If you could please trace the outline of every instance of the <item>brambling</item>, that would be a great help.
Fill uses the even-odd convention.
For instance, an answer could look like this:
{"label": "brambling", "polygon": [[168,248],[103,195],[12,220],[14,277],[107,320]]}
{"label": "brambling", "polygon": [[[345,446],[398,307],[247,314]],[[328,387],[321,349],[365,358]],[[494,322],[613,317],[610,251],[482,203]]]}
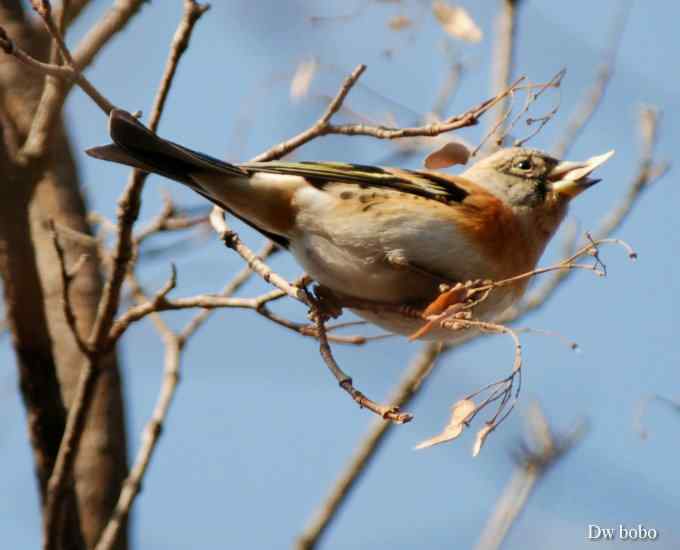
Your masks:
{"label": "brambling", "polygon": [[[113,109],[109,122],[113,144],[88,150],[89,155],[161,175],[184,184],[289,250],[308,274],[338,297],[423,308],[438,297],[440,285],[480,279],[501,280],[531,271],[566,214],[570,200],[597,182],[588,175],[612,155],[613,151],[582,162],[562,162],[538,150],[518,147],[503,149],[479,161],[458,176],[427,170],[410,170],[334,162],[255,162],[232,165],[158,137],[127,112]],[[497,289],[474,308],[475,319],[491,320],[523,296],[528,279]],[[358,309],[357,315],[394,333],[410,335],[424,327],[424,321],[393,312]],[[425,339],[456,340],[456,333],[440,328],[426,331]]]}

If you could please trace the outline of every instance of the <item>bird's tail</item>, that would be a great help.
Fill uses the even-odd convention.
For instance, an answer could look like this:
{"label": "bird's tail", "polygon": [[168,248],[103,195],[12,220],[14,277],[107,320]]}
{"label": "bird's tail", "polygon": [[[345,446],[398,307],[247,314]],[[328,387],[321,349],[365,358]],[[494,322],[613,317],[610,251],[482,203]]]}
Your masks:
{"label": "bird's tail", "polygon": [[161,138],[147,128],[128,112],[114,108],[109,115],[109,131],[114,144],[91,148],[86,151],[92,157],[131,166],[146,172],[155,173],[185,184],[198,191],[194,175],[209,172],[217,172],[238,178],[248,177],[246,172],[236,166],[197,152]]}

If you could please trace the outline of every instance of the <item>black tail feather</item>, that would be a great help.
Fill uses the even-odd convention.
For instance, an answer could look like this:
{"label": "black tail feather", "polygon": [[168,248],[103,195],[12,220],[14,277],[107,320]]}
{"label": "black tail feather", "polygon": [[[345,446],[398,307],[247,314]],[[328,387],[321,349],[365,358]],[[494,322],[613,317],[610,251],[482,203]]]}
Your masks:
{"label": "black tail feather", "polygon": [[238,167],[184,147],[157,136],[126,111],[115,109],[109,115],[109,130],[114,143],[104,146],[91,148],[86,151],[92,157],[130,166],[149,173],[155,173],[184,184],[207,199],[233,214],[244,222],[262,233],[280,246],[287,248],[289,244],[288,238],[264,230],[251,221],[235,213],[228,205],[206,191],[194,176],[203,173],[220,173],[227,177],[240,178],[248,177],[249,173]]}
{"label": "black tail feather", "polygon": [[100,159],[129,165],[144,171],[156,173],[194,187],[195,183],[190,175],[203,172],[218,172],[236,177],[244,177],[248,174],[238,167],[184,147],[159,137],[126,111],[115,109],[110,112],[109,123],[109,132],[115,144],[90,149],[86,151],[89,155]]}

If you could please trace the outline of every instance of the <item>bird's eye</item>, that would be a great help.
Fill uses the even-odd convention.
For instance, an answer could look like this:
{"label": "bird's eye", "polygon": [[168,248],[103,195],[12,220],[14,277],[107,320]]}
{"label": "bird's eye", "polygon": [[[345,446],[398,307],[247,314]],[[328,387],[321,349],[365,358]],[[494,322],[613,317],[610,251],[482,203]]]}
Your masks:
{"label": "bird's eye", "polygon": [[533,165],[530,159],[524,159],[517,161],[513,166],[519,170],[526,171],[533,169]]}

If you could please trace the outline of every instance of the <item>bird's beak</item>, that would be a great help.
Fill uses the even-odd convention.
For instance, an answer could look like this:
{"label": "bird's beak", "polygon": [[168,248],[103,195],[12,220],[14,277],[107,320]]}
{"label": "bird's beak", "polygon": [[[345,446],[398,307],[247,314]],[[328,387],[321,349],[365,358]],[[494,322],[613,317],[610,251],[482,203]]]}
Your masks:
{"label": "bird's beak", "polygon": [[583,162],[576,162],[564,161],[557,164],[550,173],[548,177],[552,190],[561,196],[571,199],[600,181],[601,179],[589,178],[590,173],[603,164],[614,154],[614,149],[604,154],[593,157]]}

